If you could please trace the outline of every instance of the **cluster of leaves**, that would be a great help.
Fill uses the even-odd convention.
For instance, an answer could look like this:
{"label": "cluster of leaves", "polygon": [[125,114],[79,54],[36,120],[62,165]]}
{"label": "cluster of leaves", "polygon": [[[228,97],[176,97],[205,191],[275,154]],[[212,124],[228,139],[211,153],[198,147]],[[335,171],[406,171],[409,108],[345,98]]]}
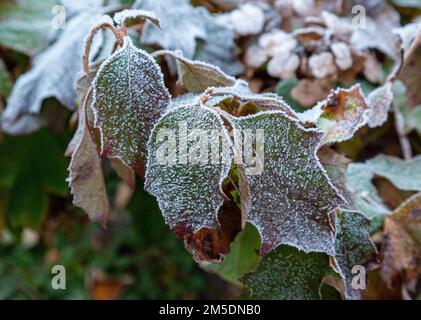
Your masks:
{"label": "cluster of leaves", "polygon": [[[369,279],[379,273],[386,290],[399,293],[405,298],[416,297],[419,292],[421,273],[420,212],[421,172],[420,158],[412,152],[419,144],[421,103],[419,93],[420,23],[414,22],[401,26],[395,8],[381,0],[370,6],[367,28],[355,31],[349,23],[349,7],[334,12],[334,1],[278,1],[238,3],[227,9],[218,1],[203,1],[211,9],[225,11],[212,16],[204,7],[193,7],[185,0],[158,1],[138,0],[128,10],[96,4],[87,12],[74,5],[66,30],[55,35],[54,43],[35,57],[32,68],[15,83],[2,118],[3,131],[13,134],[30,133],[49,121],[40,111],[46,97],[54,97],[71,111],[79,100],[77,130],[65,153],[71,157],[68,180],[75,205],[83,209],[91,219],[105,225],[112,213],[103,170],[104,159],[108,159],[113,169],[131,189],[135,188],[135,174],[145,180],[145,190],[155,196],[165,221],[178,236],[202,267],[247,290],[246,294],[254,298],[287,299],[311,299],[339,297],[350,299],[377,297],[384,293],[377,289],[362,290],[352,287],[352,267],[363,264],[370,272]],[[377,132],[391,126],[402,152],[389,152],[395,156],[357,157]],[[56,191],[49,180],[40,173],[38,190]],[[255,163],[249,163],[242,146],[248,142],[254,151]],[[176,141],[161,140],[162,129],[177,132]],[[255,93],[274,88],[274,78],[282,79],[277,89],[285,99],[274,93]],[[201,146],[211,149],[216,141],[218,148],[212,155],[203,154]],[[213,138],[203,142],[195,133],[198,129]],[[245,70],[236,54],[235,38],[244,61]],[[264,144],[250,132],[264,131]],[[160,151],[178,149],[176,156],[164,156]],[[400,198],[391,202],[383,193],[398,194]],[[381,62],[390,66],[382,77]],[[333,89],[337,83],[351,87]],[[12,48],[32,55],[24,48]],[[246,81],[232,77],[241,74]],[[52,63],[58,70],[48,71]],[[350,163],[357,158],[368,161]],[[166,10],[170,4],[175,11]],[[83,60],[76,52],[83,52]]]}

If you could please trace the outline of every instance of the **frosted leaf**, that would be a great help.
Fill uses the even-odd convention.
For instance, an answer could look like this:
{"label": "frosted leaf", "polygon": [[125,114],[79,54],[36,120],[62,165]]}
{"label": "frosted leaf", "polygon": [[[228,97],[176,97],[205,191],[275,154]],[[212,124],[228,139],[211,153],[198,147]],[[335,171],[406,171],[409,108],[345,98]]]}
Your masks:
{"label": "frosted leaf", "polygon": [[334,272],[330,269],[328,256],[322,253],[305,253],[292,247],[281,245],[263,258],[258,267],[256,272],[248,274],[241,279],[246,287],[250,289],[252,299],[299,300],[317,300],[321,299],[319,290],[324,277],[332,274]]}
{"label": "frosted leaf", "polygon": [[[21,134],[30,133],[39,128],[43,124],[39,121],[38,114],[40,111],[43,100],[49,97],[55,97],[63,105],[70,109],[74,108],[76,93],[74,86],[76,76],[82,67],[82,62],[81,55],[85,36],[101,17],[97,15],[93,15],[90,11],[79,15],[70,20],[59,39],[47,49],[35,57],[31,70],[19,77],[14,86],[5,111],[2,115],[2,129],[9,134]],[[93,55],[99,50],[99,43],[93,46],[91,51]]]}
{"label": "frosted leaf", "polygon": [[361,299],[362,290],[353,289],[352,284],[352,280],[355,275],[352,272],[353,267],[357,265],[365,266],[375,258],[377,251],[370,237],[370,221],[358,212],[347,211],[343,210],[337,210],[339,211],[336,218],[336,231],[335,248],[336,254],[333,258],[335,265],[344,281],[344,289],[345,297],[352,300]]}
{"label": "frosted leaf", "polygon": [[[334,238],[329,212],[345,202],[330,182],[316,155],[320,143],[321,133],[313,129],[305,129],[295,120],[289,117],[283,111],[268,111],[241,118],[230,118],[233,124],[235,141],[252,141],[257,149],[259,144],[254,143],[250,134],[245,135],[244,132],[253,132],[257,136],[257,130],[264,130],[263,147],[253,163],[244,158],[241,167],[245,173],[242,183],[247,186],[250,208],[246,214],[247,220],[256,226],[262,237],[262,254],[266,254],[281,244],[286,244],[294,246],[306,252],[315,251],[334,254],[333,244]],[[242,159],[241,154],[235,155]]]}
{"label": "frosted leaf", "polygon": [[198,44],[195,56],[194,56],[196,60],[204,61],[221,68],[225,72],[230,75],[236,75],[244,71],[244,67],[235,54],[237,48],[234,39],[234,32],[216,23],[213,17],[205,10],[200,11],[202,21],[204,21],[206,28],[206,41]]}
{"label": "frosted leaf", "polygon": [[371,181],[376,175],[387,179],[400,190],[421,191],[421,157],[416,157],[409,161],[405,161],[401,159],[389,156],[381,155],[369,160],[365,163],[353,163],[348,167],[347,180],[347,184],[350,190],[354,195],[356,205],[358,210],[370,219],[378,216],[387,214],[389,211],[384,205],[375,188]]}
{"label": "frosted leaf", "polygon": [[141,41],[146,44],[157,44],[164,49],[181,50],[186,57],[191,58],[194,56],[196,45],[196,39],[207,40],[207,35],[205,23],[200,13],[201,9],[192,7],[187,0],[137,0],[133,6],[135,8],[153,11],[161,19],[161,24],[160,28],[148,21],[145,24],[142,34]]}
{"label": "frosted leaf", "polygon": [[390,216],[386,217],[384,228],[385,239],[382,251],[383,259],[381,269],[381,274],[387,285],[391,287],[394,281],[398,279],[406,284],[410,291],[415,291],[415,287],[421,275],[421,264],[419,259],[421,255],[421,193],[417,193],[402,203]]}
{"label": "frosted leaf", "polygon": [[369,94],[367,99],[370,110],[368,122],[368,126],[371,128],[377,127],[383,125],[387,121],[388,115],[389,110],[393,100],[392,84],[388,81],[386,84],[374,90]]}
{"label": "frosted leaf", "polygon": [[222,14],[216,17],[216,21],[221,24],[230,29],[234,30],[237,34],[241,36],[254,35],[259,34],[263,29],[265,21],[265,16],[263,10],[258,6],[252,3],[246,3],[239,6],[239,8],[234,10],[229,13]]}
{"label": "frosted leaf", "polygon": [[89,216],[91,220],[100,222],[105,226],[110,209],[103,174],[101,160],[96,144],[87,125],[87,121],[85,116],[87,104],[85,103],[81,105],[79,116],[79,121],[78,125],[80,128],[81,134],[79,143],[73,153],[69,167],[69,176],[68,180],[71,191],[73,195],[73,204],[78,207],[82,208]]}
{"label": "frosted leaf", "polygon": [[299,66],[300,62],[298,55],[294,54],[290,54],[286,55],[278,55],[271,59],[267,66],[267,71],[270,76],[279,78],[283,79],[287,79],[291,78],[295,76],[295,72]]}
{"label": "frosted leaf", "polygon": [[401,27],[393,29],[392,32],[397,35],[398,35],[401,41],[402,47],[407,51],[410,47],[414,40],[421,31],[421,23],[417,22],[413,23],[409,23]]}
{"label": "frosted leaf", "polygon": [[353,62],[352,57],[351,51],[348,45],[342,42],[336,42],[331,45],[331,49],[335,57],[335,62],[337,66],[338,66],[340,70],[346,70],[352,67]]}
{"label": "frosted leaf", "polygon": [[256,94],[250,91],[248,85],[238,80],[235,85],[230,87],[226,87],[210,88],[204,93],[207,95],[211,95],[211,98],[205,103],[209,106],[217,106],[221,102],[226,99],[235,99],[243,103],[250,103],[258,106],[262,110],[281,110],[289,116],[293,118],[297,118],[295,111],[279,96],[277,94],[271,93]]}
{"label": "frosted leaf", "polygon": [[154,12],[145,10],[133,9],[126,9],[116,13],[114,16],[114,22],[118,25],[125,25],[128,21],[143,18],[141,19],[145,19],[149,20],[158,26],[160,25],[160,21],[158,17],[156,16]]}
{"label": "frosted leaf", "polygon": [[317,127],[324,132],[322,139],[322,143],[325,144],[340,142],[351,139],[358,130],[360,128],[367,123],[369,112],[370,110],[360,86],[358,84],[348,89],[338,89],[332,92],[325,101],[322,102],[314,108],[321,108],[322,113],[317,121]]}
{"label": "frosted leaf", "polygon": [[95,126],[101,130],[101,154],[110,158],[118,158],[140,175],[143,173],[143,167],[146,161],[146,146],[151,130],[158,119],[164,113],[170,102],[170,95],[163,82],[163,76],[157,64],[149,54],[142,50],[134,47],[130,38],[125,37],[123,46],[107,59],[101,66],[93,82],[94,96]]}
{"label": "frosted leaf", "polygon": [[335,74],[337,70],[334,61],[333,55],[329,52],[323,52],[318,54],[314,54],[310,57],[308,62],[309,66],[310,69],[312,73],[316,78],[321,79],[327,77],[327,76]]}
{"label": "frosted leaf", "polygon": [[172,230],[182,235],[192,232],[196,232],[203,228],[218,229],[217,214],[223,202],[222,182],[227,176],[231,165],[232,157],[230,150],[231,143],[222,121],[218,114],[213,110],[197,105],[187,105],[171,110],[161,118],[153,130],[148,145],[148,157],[145,190],[156,197],[160,208],[166,222]]}
{"label": "frosted leaf", "polygon": [[217,86],[233,86],[236,79],[224,73],[219,67],[203,62],[188,59],[175,52],[167,51],[167,53],[174,57],[177,62],[178,78],[180,83],[190,92],[204,92],[208,87]]}
{"label": "frosted leaf", "polygon": [[404,84],[399,80],[393,82],[392,90],[394,98],[393,99],[393,109],[395,116],[399,119],[403,119],[403,126],[402,130],[406,135],[413,130],[417,130],[421,134],[421,105],[416,106],[409,110],[408,103],[408,97],[407,90]]}

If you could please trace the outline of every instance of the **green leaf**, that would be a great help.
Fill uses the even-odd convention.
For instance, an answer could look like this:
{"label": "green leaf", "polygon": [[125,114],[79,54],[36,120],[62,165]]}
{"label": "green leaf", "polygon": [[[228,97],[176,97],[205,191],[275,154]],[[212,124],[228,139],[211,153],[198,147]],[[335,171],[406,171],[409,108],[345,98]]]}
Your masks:
{"label": "green leaf", "polygon": [[376,255],[377,251],[373,243],[370,238],[370,221],[358,212],[355,212],[343,210],[339,210],[336,219],[336,230],[335,249],[336,253],[333,259],[336,267],[344,282],[345,296],[348,299],[361,299],[362,290],[353,289],[352,284],[352,278],[356,275],[352,273],[353,266],[366,266],[368,262],[372,261]]}
{"label": "green leaf", "polygon": [[320,288],[324,277],[334,273],[329,267],[329,260],[328,256],[322,253],[305,253],[295,248],[283,245],[281,245],[262,259],[256,272],[247,275],[242,278],[242,281],[246,287],[250,289],[252,298],[259,299],[305,300],[313,300],[320,299]]}
{"label": "green leaf", "polygon": [[148,146],[148,158],[145,190],[157,197],[160,208],[167,224],[178,233],[195,232],[203,228],[218,229],[217,214],[223,202],[222,187],[222,181],[227,177],[231,164],[230,140],[219,115],[214,110],[196,105],[186,105],[171,110],[161,118],[152,133]]}
{"label": "green leaf", "polygon": [[0,59],[0,98],[6,98],[10,93],[11,86],[12,84],[10,79],[9,74],[3,61],[3,60]]}
{"label": "green leaf", "polygon": [[125,37],[123,46],[107,59],[101,66],[93,82],[94,96],[95,126],[101,130],[101,155],[111,158],[118,158],[140,175],[142,175],[146,161],[146,146],[152,129],[159,118],[165,111],[170,102],[170,95],[163,82],[163,76],[157,64],[149,54],[142,50],[134,47],[130,38]]}
{"label": "green leaf", "polygon": [[[248,221],[256,226],[262,237],[262,254],[266,254],[281,244],[286,244],[294,246],[306,252],[314,251],[334,254],[334,233],[329,214],[333,209],[343,204],[344,200],[333,186],[318,159],[316,153],[320,143],[321,133],[316,130],[303,128],[297,120],[291,118],[281,111],[267,111],[244,117],[235,118],[230,116],[234,131],[236,158],[240,173],[240,191],[244,190],[241,195],[241,203]],[[247,146],[250,142],[257,156],[253,159],[244,158],[242,152],[237,146]],[[264,135],[258,136],[259,132]]]}
{"label": "green leaf", "polygon": [[42,223],[48,209],[48,195],[52,194],[65,197],[68,191],[65,181],[66,177],[66,160],[63,156],[64,151],[62,145],[61,137],[57,137],[45,130],[41,130],[30,136],[20,137],[13,137],[5,136],[5,141],[0,144],[0,188],[7,193],[6,202],[6,222],[15,227],[20,226],[28,226],[36,228]]}
{"label": "green leaf", "polygon": [[206,270],[211,271],[216,273],[224,279],[236,285],[241,286],[242,284],[238,280],[247,273],[255,271],[260,260],[258,253],[260,246],[260,239],[258,231],[250,224],[246,224],[245,229],[237,235],[236,239],[231,245],[231,250],[229,254],[225,255],[222,263],[212,263],[204,262],[203,266]]}
{"label": "green leaf", "polygon": [[5,0],[0,5],[0,45],[19,51],[31,57],[47,46],[49,38],[54,34],[51,23],[53,16],[52,10],[53,6],[59,4],[59,0],[45,0],[41,1],[35,0],[9,1]]}

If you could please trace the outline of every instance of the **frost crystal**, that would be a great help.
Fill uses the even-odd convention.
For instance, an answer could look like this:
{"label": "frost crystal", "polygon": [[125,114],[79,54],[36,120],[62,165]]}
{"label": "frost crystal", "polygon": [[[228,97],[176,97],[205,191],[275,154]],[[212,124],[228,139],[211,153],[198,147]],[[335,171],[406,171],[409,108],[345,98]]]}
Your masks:
{"label": "frost crystal", "polygon": [[163,76],[157,64],[148,53],[133,46],[130,38],[126,37],[124,41],[124,46],[117,51],[102,64],[93,83],[94,93],[95,126],[101,130],[101,149],[102,155],[112,158],[118,158],[135,171],[141,174],[146,158],[146,146],[151,130],[158,119],[164,113],[170,102],[170,95],[163,82]]}
{"label": "frost crystal", "polygon": [[234,128],[234,137],[236,141],[242,141],[248,137],[243,135],[246,129],[254,131],[258,129],[264,130],[264,157],[260,161],[264,170],[259,174],[247,175],[251,166],[243,167],[246,174],[242,183],[247,186],[248,194],[250,201],[250,210],[246,214],[248,221],[254,224],[260,232],[262,239],[261,254],[266,254],[281,244],[286,244],[294,246],[306,252],[314,251],[334,254],[334,237],[329,212],[345,202],[330,182],[318,159],[315,154],[320,143],[321,133],[311,129],[305,129],[295,120],[289,117],[282,111],[270,111],[240,118],[231,118]]}
{"label": "frost crystal", "polygon": [[[160,208],[167,224],[178,233],[196,232],[202,228],[218,229],[217,214],[223,202],[222,181],[227,177],[231,164],[232,158],[230,150],[231,144],[221,119],[215,111],[198,105],[187,105],[171,110],[161,118],[152,133],[148,146],[148,157],[145,190],[157,197]],[[201,133],[200,136],[192,137],[194,132]],[[211,158],[213,151],[210,150],[215,150],[216,158]],[[223,150],[229,150],[226,155]]]}

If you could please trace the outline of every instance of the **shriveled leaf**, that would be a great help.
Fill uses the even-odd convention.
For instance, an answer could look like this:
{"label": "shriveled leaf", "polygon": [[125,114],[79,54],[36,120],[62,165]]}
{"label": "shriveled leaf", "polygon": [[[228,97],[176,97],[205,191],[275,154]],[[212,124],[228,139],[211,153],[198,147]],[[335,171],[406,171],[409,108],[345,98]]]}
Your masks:
{"label": "shriveled leaf", "polygon": [[247,275],[242,278],[242,281],[246,287],[250,289],[252,298],[257,299],[272,299],[295,300],[316,300],[320,299],[320,288],[324,277],[334,273],[329,267],[329,261],[328,256],[322,253],[305,253],[295,248],[283,245],[281,245],[263,258],[258,267],[256,272]]}
{"label": "shriveled leaf", "polygon": [[391,215],[386,218],[384,229],[385,239],[382,251],[383,257],[381,272],[383,278],[389,287],[401,283],[405,284],[411,292],[415,292],[417,284],[421,276],[421,264],[420,260],[421,254],[421,193],[417,193],[408,199],[395,210]]}
{"label": "shriveled leaf", "polygon": [[192,60],[184,57],[177,52],[167,51],[167,53],[174,57],[177,61],[178,77],[180,83],[190,92],[203,92],[209,87],[216,87],[233,86],[236,79],[224,73],[220,68],[204,62]]}
{"label": "shriveled leaf", "polygon": [[[86,12],[78,15],[70,20],[67,24],[65,29],[60,37],[54,44],[37,56],[34,60],[32,69],[20,77],[15,84],[8,100],[6,111],[2,115],[2,129],[9,134],[21,134],[30,133],[39,128],[42,124],[38,116],[44,99],[50,97],[54,97],[63,105],[70,109],[74,108],[76,96],[76,92],[74,85],[77,73],[81,70],[82,66],[81,54],[84,43],[84,38],[91,28],[100,18],[99,16],[90,12]],[[99,48],[99,44],[97,41],[97,45],[93,46],[92,51],[93,55]]]}
{"label": "shriveled leaf", "polygon": [[358,212],[347,211],[343,210],[338,210],[336,221],[336,230],[335,249],[336,253],[333,258],[335,265],[343,279],[346,299],[361,299],[362,290],[353,288],[352,280],[355,275],[352,271],[355,266],[361,266],[366,267],[369,262],[373,260],[377,252],[375,247],[370,238],[370,221]]}
{"label": "shriveled leaf", "polygon": [[388,81],[386,84],[374,90],[369,94],[367,99],[368,105],[370,109],[368,122],[368,126],[371,128],[377,127],[383,125],[387,121],[388,115],[389,110],[393,100],[392,84]]}
{"label": "shriveled leaf", "polygon": [[220,118],[213,110],[195,105],[187,105],[172,110],[162,117],[153,130],[148,146],[148,158],[145,190],[156,196],[162,213],[167,224],[180,235],[190,232],[196,232],[203,228],[218,229],[217,214],[223,202],[222,187],[222,181],[227,177],[231,163],[231,156],[229,149],[231,143]]}
{"label": "shriveled leaf", "polygon": [[354,195],[356,207],[362,213],[369,219],[387,214],[389,210],[384,204],[371,180],[376,176],[379,176],[387,179],[400,190],[421,191],[421,157],[414,158],[410,161],[405,161],[401,159],[389,156],[381,155],[369,160],[365,163],[354,163],[349,166],[347,176],[347,184],[350,190]]}
{"label": "shriveled leaf", "polygon": [[332,92],[327,99],[319,105],[321,114],[317,120],[317,127],[324,132],[321,143],[326,144],[345,141],[352,138],[355,133],[367,122],[369,111],[369,106],[368,106],[360,86],[356,85],[349,89],[339,89]]}
{"label": "shriveled leaf", "polygon": [[211,271],[216,273],[224,279],[236,285],[242,285],[238,280],[247,273],[255,271],[260,259],[258,253],[260,246],[260,239],[259,234],[255,228],[251,224],[247,224],[244,230],[238,234],[231,246],[231,250],[229,254],[225,255],[223,261],[220,263],[210,263],[206,262],[201,266],[206,270]]}
{"label": "shriveled leaf", "polygon": [[[236,157],[243,160],[239,168],[244,167],[245,176],[240,180],[246,187],[250,201],[250,209],[246,214],[247,220],[256,226],[262,237],[262,254],[266,254],[281,244],[286,244],[294,246],[306,252],[314,251],[323,252],[330,254],[334,253],[333,243],[334,239],[333,228],[329,216],[329,212],[345,202],[329,180],[318,159],[316,153],[320,143],[321,133],[313,129],[305,129],[295,120],[289,117],[282,111],[268,111],[245,117],[231,118],[234,128],[234,138],[237,144],[241,142],[251,144],[248,148],[253,147],[257,156],[253,159],[248,159],[238,152],[238,147]],[[263,130],[264,135],[259,138],[257,130]],[[246,198],[242,194],[242,201]]]}
{"label": "shriveled leaf", "polygon": [[156,44],[164,49],[177,50],[181,50],[186,57],[193,58],[196,48],[196,39],[201,39],[205,40],[207,36],[205,24],[200,13],[202,9],[192,7],[187,0],[137,0],[133,7],[138,9],[149,10],[153,12],[160,18],[161,22],[160,28],[150,22],[146,22],[141,39],[144,44]]}
{"label": "shriveled leaf", "polygon": [[5,0],[0,5],[0,45],[19,51],[29,56],[33,56],[48,45],[49,39],[53,36],[55,32],[52,28],[52,8],[61,2],[58,0],[45,0],[41,1],[35,0],[23,0],[19,1]]}
{"label": "shriveled leaf", "polygon": [[73,204],[78,207],[82,208],[89,216],[91,220],[100,222],[105,226],[110,209],[105,184],[102,168],[102,164],[97,145],[90,132],[86,118],[86,108],[87,106],[86,101],[81,106],[79,112],[79,122],[78,124],[81,128],[80,134],[81,134],[79,143],[73,153],[69,167],[69,176],[68,180],[71,191],[73,195]]}
{"label": "shriveled leaf", "polygon": [[163,76],[158,66],[151,56],[144,51],[135,47],[130,39],[126,36],[123,46],[107,59],[101,66],[93,83],[94,95],[95,126],[101,130],[101,154],[110,158],[118,158],[142,176],[144,166],[146,162],[146,145],[151,131],[154,125],[169,105],[170,95],[163,82]]}

